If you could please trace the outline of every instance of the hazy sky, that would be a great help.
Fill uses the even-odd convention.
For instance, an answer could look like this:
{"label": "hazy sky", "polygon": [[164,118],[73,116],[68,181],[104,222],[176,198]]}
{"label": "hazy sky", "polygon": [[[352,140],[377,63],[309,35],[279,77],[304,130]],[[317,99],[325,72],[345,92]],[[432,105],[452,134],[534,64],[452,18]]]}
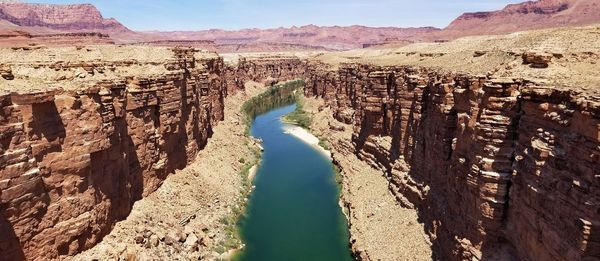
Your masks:
{"label": "hazy sky", "polygon": [[91,3],[98,7],[105,17],[114,17],[133,30],[196,30],[217,28],[226,29],[288,27],[294,25],[352,25],[413,27],[424,26],[444,27],[456,17],[464,12],[481,11],[501,9],[507,4],[521,2],[525,0],[194,0],[47,0],[35,0],[25,2],[59,3]]}

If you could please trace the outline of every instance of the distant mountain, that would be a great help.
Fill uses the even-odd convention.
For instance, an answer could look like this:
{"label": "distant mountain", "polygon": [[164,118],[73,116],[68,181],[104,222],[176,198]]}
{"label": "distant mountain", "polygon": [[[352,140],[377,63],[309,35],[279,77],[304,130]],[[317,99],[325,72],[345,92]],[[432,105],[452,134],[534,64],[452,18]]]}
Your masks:
{"label": "distant mountain", "polygon": [[113,18],[107,19],[91,4],[75,4],[67,5],[18,3],[14,1],[0,0],[0,46],[11,46],[17,44],[59,44],[70,45],[80,43],[140,43],[152,45],[165,45],[192,44],[199,47],[223,51],[236,51],[311,50],[341,50],[375,46],[387,46],[404,45],[420,41],[449,40],[468,35],[499,34],[543,28],[600,23],[600,0],[540,0],[509,5],[500,11],[464,13],[443,30],[432,27],[406,28],[392,27],[338,26],[322,26],[310,25],[298,27],[267,29],[247,29],[235,31],[215,30],[170,32],[133,32]]}
{"label": "distant mountain", "polygon": [[0,3],[0,19],[21,27],[39,27],[56,30],[69,31],[87,31],[110,32],[131,32],[130,30],[113,18],[105,19],[96,7],[90,4],[78,4],[66,5],[44,4],[12,3]]}
{"label": "distant mountain", "polygon": [[138,34],[130,30],[115,19],[106,19],[95,6],[88,4],[72,4],[68,5],[20,3],[16,1],[10,1],[2,0],[0,4],[0,46],[11,46],[29,44],[62,45],[87,44],[112,44],[116,42],[124,42],[131,38],[135,38]]}
{"label": "distant mountain", "polygon": [[[69,5],[47,4],[13,3],[0,2],[0,42],[12,44],[19,42],[30,43],[37,39],[46,39],[50,37],[73,37],[78,33],[74,42],[78,42],[89,33],[98,33],[108,36],[117,43],[169,44],[196,43],[214,42],[216,49],[243,51],[247,50],[258,51],[263,45],[265,51],[285,49],[330,49],[339,50],[359,48],[366,44],[380,43],[390,38],[399,39],[417,38],[423,34],[434,32],[441,30],[434,27],[412,28],[349,26],[343,27],[339,26],[323,27],[312,25],[299,27],[268,29],[246,29],[237,31],[211,30],[184,32],[133,32],[116,20],[104,18],[95,6],[88,4],[73,4]],[[56,42],[69,43],[62,40]]]}
{"label": "distant mountain", "polygon": [[312,25],[297,27],[269,29],[246,29],[237,31],[211,30],[188,32],[147,32],[147,34],[159,38],[166,38],[180,40],[187,40],[191,39],[200,40],[209,40],[213,41],[218,45],[254,45],[262,43],[274,43],[320,47],[330,49],[347,49],[360,48],[365,44],[378,43],[390,38],[402,39],[417,38],[421,35],[429,33],[441,30],[433,27],[411,28],[383,27],[347,26],[336,26],[326,27]]}
{"label": "distant mountain", "polygon": [[586,25],[600,22],[600,0],[541,0],[537,1],[530,1],[518,4],[512,4],[499,11],[485,12],[466,13],[457,18],[447,27],[442,31],[431,34],[438,38],[447,38],[451,39],[468,35],[501,34],[529,30],[556,27]]}

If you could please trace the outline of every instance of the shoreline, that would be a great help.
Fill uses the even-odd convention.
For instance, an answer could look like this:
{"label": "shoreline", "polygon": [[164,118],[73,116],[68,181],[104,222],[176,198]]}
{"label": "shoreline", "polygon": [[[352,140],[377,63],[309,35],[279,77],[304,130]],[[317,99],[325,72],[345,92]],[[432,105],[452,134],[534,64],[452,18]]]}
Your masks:
{"label": "shoreline", "polygon": [[258,163],[257,163],[251,167],[248,174],[248,178],[251,183],[253,183],[257,173],[258,168],[260,164]]}
{"label": "shoreline", "polygon": [[[282,121],[284,124],[284,133],[291,135],[308,144],[324,154],[331,162],[335,166],[339,168],[343,174],[343,168],[334,156],[333,152],[331,150],[327,150],[320,145],[320,139],[314,134],[311,131],[286,121],[282,117]],[[342,183],[338,184],[339,188],[338,205],[347,223],[348,234],[349,238],[348,239],[349,249],[353,258],[361,257],[359,252],[358,254],[353,243],[353,238],[351,229],[352,225],[351,211],[349,206],[352,204],[344,197],[343,185],[346,181],[346,177],[342,174],[343,179]]]}
{"label": "shoreline", "polygon": [[281,120],[284,125],[283,129],[284,133],[293,136],[318,150],[321,153],[326,156],[329,160],[333,161],[332,152],[327,150],[319,145],[320,141],[318,137],[313,134],[308,130],[301,127],[288,122]]}
{"label": "shoreline", "polygon": [[[351,252],[356,260],[389,260],[390,256],[397,257],[401,260],[431,260],[432,256],[431,244],[422,224],[418,222],[417,210],[402,207],[390,192],[388,186],[388,182],[383,176],[381,171],[371,166],[357,157],[352,150],[352,126],[337,121],[332,115],[331,109],[327,107],[323,110],[317,109],[325,102],[321,99],[306,98],[306,111],[322,121],[313,121],[310,130],[330,143],[334,164],[340,168],[342,180],[340,191],[340,206],[347,220],[350,237],[349,243]],[[401,235],[393,231],[404,231]]]}

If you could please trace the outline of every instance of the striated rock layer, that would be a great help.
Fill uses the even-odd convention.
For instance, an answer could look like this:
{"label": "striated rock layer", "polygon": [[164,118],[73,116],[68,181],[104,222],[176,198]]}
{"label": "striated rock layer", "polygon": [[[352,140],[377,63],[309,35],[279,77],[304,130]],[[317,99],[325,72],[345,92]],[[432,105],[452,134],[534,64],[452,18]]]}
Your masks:
{"label": "striated rock layer", "polygon": [[[391,190],[403,205],[417,209],[431,239],[436,257],[445,260],[481,259],[560,260],[591,260],[599,258],[600,204],[600,98],[588,92],[542,85],[516,78],[499,78],[410,66],[380,66],[351,63],[332,70],[322,64],[305,62],[295,57],[242,58],[234,65],[227,65],[219,56],[186,48],[112,47],[4,50],[0,60],[0,227],[0,259],[54,259],[90,248],[112,229],[114,223],[128,216],[134,202],[156,190],[168,175],[186,166],[204,146],[215,125],[223,118],[223,97],[242,89],[247,80],[273,82],[301,77],[306,79],[305,95],[323,97],[336,119],[352,126],[352,144],[344,144],[364,161],[386,173]],[[533,56],[533,63],[548,61]]]}
{"label": "striated rock layer", "polygon": [[[275,79],[296,78],[300,72],[294,67],[299,61],[277,61],[258,66],[259,61],[247,61],[238,69],[226,68],[222,59],[215,55],[205,55],[189,48],[155,49],[154,56],[144,57],[146,49],[117,47],[135,53],[124,58],[104,56],[104,61],[97,60],[90,54],[110,47],[96,47],[100,50],[78,50],[79,58],[57,62],[55,57],[71,57],[72,53],[62,56],[58,50],[22,50],[18,57],[0,66],[2,90],[0,97],[0,239],[0,260],[53,259],[68,255],[73,255],[94,245],[111,230],[115,222],[127,217],[134,202],[156,190],[168,175],[187,166],[205,145],[215,125],[224,118],[223,100],[227,93],[240,90],[239,83],[251,78],[271,77]],[[34,62],[27,59],[42,56],[41,61]],[[237,72],[234,78],[230,71]],[[54,52],[50,57],[46,52]]]}
{"label": "striated rock layer", "polygon": [[599,257],[600,201],[600,98],[575,91],[564,91],[517,79],[494,79],[483,76],[450,73],[421,67],[399,66],[386,67],[357,64],[342,64],[338,70],[328,70],[320,64],[314,64],[309,69],[305,94],[323,98],[336,119],[353,125],[353,144],[355,152],[361,159],[384,171],[390,183],[390,189],[404,205],[417,208],[432,242],[435,255],[442,260],[478,260],[494,258],[501,260],[591,260]]}

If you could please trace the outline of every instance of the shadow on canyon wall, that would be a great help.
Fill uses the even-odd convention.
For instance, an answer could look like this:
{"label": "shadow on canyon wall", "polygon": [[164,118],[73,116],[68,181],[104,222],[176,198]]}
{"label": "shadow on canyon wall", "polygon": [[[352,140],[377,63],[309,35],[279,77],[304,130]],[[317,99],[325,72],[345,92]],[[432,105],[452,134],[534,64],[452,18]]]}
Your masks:
{"label": "shadow on canyon wall", "polygon": [[0,213],[0,235],[2,235],[2,239],[0,241],[0,252],[2,252],[2,255],[0,255],[0,261],[25,260],[25,256],[23,251],[20,245],[20,242],[11,223],[7,220],[6,215],[5,206],[1,206]]}
{"label": "shadow on canyon wall", "polygon": [[[110,232],[114,222],[125,219],[131,212],[134,202],[141,199],[147,191],[156,189],[169,174],[186,167],[190,159],[189,155],[203,148],[212,134],[211,107],[207,106],[194,108],[184,102],[173,112],[161,112],[159,106],[149,106],[128,111],[120,117],[116,117],[112,122],[114,130],[108,135],[106,144],[91,148],[73,147],[76,142],[65,137],[78,134],[87,119],[73,119],[71,114],[61,115],[55,101],[31,104],[30,119],[24,119],[28,131],[23,138],[33,143],[35,148],[33,154],[39,173],[33,180],[36,184],[25,187],[12,187],[2,192],[6,194],[15,190],[33,199],[35,207],[23,206],[20,199],[3,202],[0,214],[0,249],[2,253],[0,260],[26,260],[25,252],[34,252],[32,248],[51,248],[59,255],[70,255],[90,248]],[[61,235],[70,239],[54,241],[53,230],[39,226],[43,223],[47,225],[49,221],[46,215],[50,208],[55,209],[62,199],[73,196],[80,197],[93,197],[85,200],[95,202],[95,206],[80,206],[96,213],[74,235]],[[144,142],[145,136],[140,136],[140,130],[131,131],[128,121],[151,125],[160,132],[162,141]],[[82,166],[76,160],[72,161],[62,155],[78,156],[89,149],[89,161]],[[149,150],[158,150],[165,159],[141,157],[140,153]],[[27,236],[18,238],[13,224],[19,224],[20,228],[30,230]],[[82,107],[81,101],[76,101],[69,110],[87,110]],[[78,181],[74,188],[63,187],[67,179]],[[11,145],[11,139],[2,139],[2,149],[8,149]],[[196,142],[189,142],[186,124],[193,126],[190,134]],[[75,219],[55,220],[54,228],[62,222],[70,222]],[[89,95],[98,104],[102,104],[99,95]],[[186,101],[186,92],[182,91],[180,101]],[[23,109],[27,110],[28,105],[23,105]],[[179,117],[180,121],[172,121]],[[59,165],[54,161],[62,161]],[[142,134],[148,130],[142,129]],[[100,108],[98,113],[103,114]]]}

